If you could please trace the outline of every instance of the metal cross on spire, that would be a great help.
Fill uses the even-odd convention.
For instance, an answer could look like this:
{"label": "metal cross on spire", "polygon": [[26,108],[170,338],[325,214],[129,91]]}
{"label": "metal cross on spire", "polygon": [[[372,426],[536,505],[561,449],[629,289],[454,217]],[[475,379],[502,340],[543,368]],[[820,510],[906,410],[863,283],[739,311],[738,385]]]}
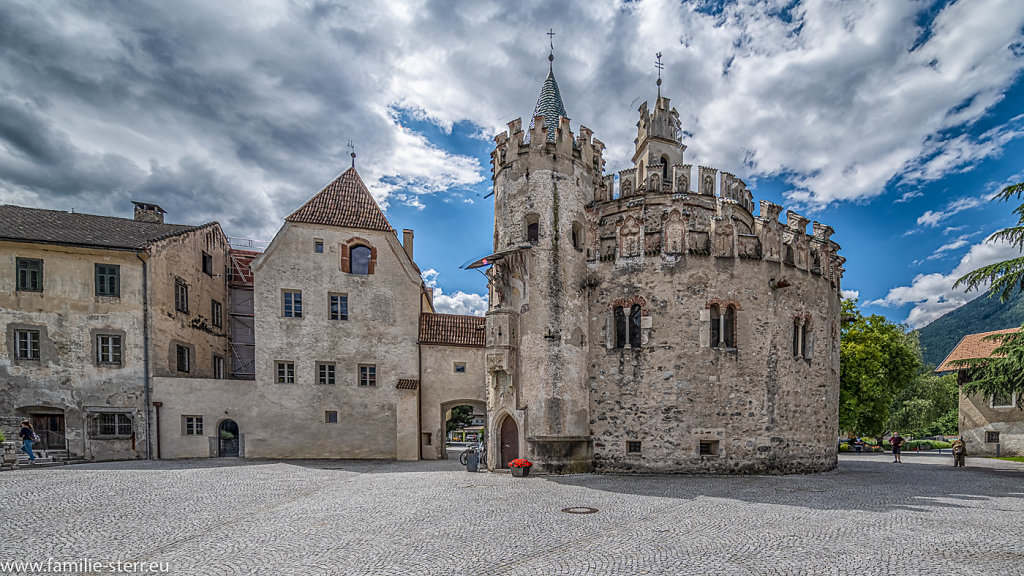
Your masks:
{"label": "metal cross on spire", "polygon": [[347,144],[347,146],[350,152],[352,167],[354,170],[354,164],[356,156],[355,149],[353,141],[349,140]]}
{"label": "metal cross on spire", "polygon": [[551,28],[548,33],[546,33],[549,37],[550,49],[549,58],[548,56],[549,62],[549,71],[552,70],[554,57],[553,54],[553,38],[555,34]]}
{"label": "metal cross on spire", "polygon": [[658,98],[660,99],[661,95],[660,90],[662,83],[661,75],[661,71],[664,67],[661,60],[662,58],[662,53],[658,52],[656,55],[656,63],[655,65],[658,71],[658,78],[656,83],[658,88]]}

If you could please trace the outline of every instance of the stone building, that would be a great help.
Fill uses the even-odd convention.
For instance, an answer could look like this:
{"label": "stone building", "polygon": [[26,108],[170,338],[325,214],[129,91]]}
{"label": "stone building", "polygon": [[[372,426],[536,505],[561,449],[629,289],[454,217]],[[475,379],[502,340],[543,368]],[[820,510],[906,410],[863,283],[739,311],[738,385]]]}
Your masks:
{"label": "stone building", "polygon": [[729,173],[685,163],[678,113],[659,92],[654,108],[641,105],[632,167],[615,176],[603,174],[603,145],[585,126],[573,135],[553,72],[549,70],[528,129],[517,118],[497,138],[493,153],[494,253],[473,266],[490,265],[486,360],[488,432],[491,466],[503,467],[511,458],[526,457],[545,472],[622,471],[667,472],[811,472],[831,469],[837,462],[840,282],[843,261],[829,227],[815,222],[809,235],[807,219],[789,210],[780,223],[781,206],[761,200],[759,214],[744,181]]}
{"label": "stone building", "polygon": [[[959,398],[959,432],[966,441],[968,454],[980,456],[1024,456],[1024,411],[1020,407],[1020,398],[1015,394],[983,395],[979,394],[967,395],[960,393]],[[984,339],[989,336],[1016,332],[1018,328],[965,335],[957,345],[936,369],[935,373],[956,372],[959,386],[971,382],[971,371],[956,365],[955,361],[990,357],[1001,342]]]}
{"label": "stone building", "polygon": [[163,209],[151,204],[135,203],[135,220],[0,205],[0,262],[8,271],[0,275],[0,404],[4,433],[15,438],[19,419],[32,418],[42,440],[36,447],[99,460],[147,457],[149,380],[153,376],[224,377],[229,348],[224,313],[227,302],[225,275],[227,241],[217,222],[196,226],[163,223]]}
{"label": "stone building", "polygon": [[[434,313],[431,291],[425,287],[413,258],[413,230],[404,230],[401,242],[353,167],[348,169],[288,217],[265,251],[259,254],[232,252],[231,290],[238,300],[252,305],[232,307],[234,326],[253,326],[251,354],[253,381],[212,382],[198,379],[157,378],[154,395],[161,412],[160,454],[164,458],[225,456],[281,458],[368,458],[413,460],[445,457],[445,412],[459,403],[483,409],[483,318]],[[247,376],[241,342],[233,342],[239,378]]]}

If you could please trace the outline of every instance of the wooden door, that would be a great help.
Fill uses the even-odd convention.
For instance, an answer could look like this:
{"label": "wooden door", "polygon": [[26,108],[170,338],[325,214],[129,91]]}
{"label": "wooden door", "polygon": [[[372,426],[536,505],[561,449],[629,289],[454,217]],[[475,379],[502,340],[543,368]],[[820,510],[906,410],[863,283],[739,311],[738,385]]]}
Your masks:
{"label": "wooden door", "polygon": [[[32,423],[37,435],[40,437],[40,442],[35,445],[34,449],[46,450],[51,449],[65,449],[63,439],[65,432],[65,423],[63,414],[31,414]],[[49,434],[51,431],[54,435]]]}
{"label": "wooden door", "polygon": [[510,416],[506,416],[502,422],[500,429],[500,450],[501,458],[498,468],[507,468],[509,461],[519,458],[519,445],[518,428],[514,419]]}

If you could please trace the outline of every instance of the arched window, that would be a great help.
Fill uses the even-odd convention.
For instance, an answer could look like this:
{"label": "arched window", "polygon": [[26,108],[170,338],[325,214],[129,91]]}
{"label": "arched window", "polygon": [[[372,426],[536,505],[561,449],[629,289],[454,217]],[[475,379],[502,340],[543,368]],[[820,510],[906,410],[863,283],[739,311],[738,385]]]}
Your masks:
{"label": "arched window", "polygon": [[582,251],[584,243],[583,240],[583,230],[581,225],[577,222],[573,222],[571,232],[572,245],[577,251]]}
{"label": "arched window", "polygon": [[669,177],[669,171],[668,173],[669,165],[669,159],[667,155],[663,155],[661,158],[662,168],[662,180],[667,181]]}
{"label": "arched window", "polygon": [[813,351],[811,341],[811,332],[813,327],[810,320],[805,320],[801,326],[801,340],[800,353],[803,358],[809,360],[813,354]]}
{"label": "arched window", "polygon": [[627,325],[625,313],[621,306],[616,306],[614,310],[615,338],[615,348],[625,348],[627,341]]}
{"label": "arched window", "polygon": [[802,331],[803,327],[799,318],[795,318],[793,326],[793,356],[798,357],[802,355]]}
{"label": "arched window", "polygon": [[539,216],[536,214],[528,214],[526,217],[526,240],[531,243],[535,243],[539,241]]}
{"label": "arched window", "polygon": [[350,252],[351,262],[351,274],[367,275],[370,273],[371,249],[365,246],[358,245],[351,248]]}
{"label": "arched window", "polygon": [[722,320],[719,306],[713,303],[710,307],[710,345],[713,349],[719,347],[721,339],[721,328]]}
{"label": "arched window", "polygon": [[736,348],[735,335],[735,309],[732,305],[728,305],[725,310],[723,326],[723,338],[726,348]]}
{"label": "arched window", "polygon": [[641,348],[641,316],[642,310],[640,305],[636,304],[630,308],[628,336],[629,336],[629,343],[631,348]]}

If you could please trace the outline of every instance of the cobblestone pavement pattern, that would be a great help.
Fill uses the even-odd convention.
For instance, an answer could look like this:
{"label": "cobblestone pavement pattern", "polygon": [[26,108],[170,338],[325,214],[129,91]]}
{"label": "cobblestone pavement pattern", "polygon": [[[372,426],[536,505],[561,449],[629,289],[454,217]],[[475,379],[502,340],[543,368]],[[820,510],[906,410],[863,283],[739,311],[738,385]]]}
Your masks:
{"label": "cobblestone pavement pattern", "polygon": [[[0,509],[0,560],[78,559],[168,562],[173,574],[561,575],[566,574],[854,574],[1024,574],[1024,464],[971,458],[966,469],[954,469],[948,457],[907,454],[900,465],[881,455],[842,456],[836,472],[803,476],[642,476],[586,475],[516,479],[504,473],[467,473],[454,461],[403,463],[399,462],[206,460],[94,464],[0,474],[6,505]],[[562,508],[597,507],[597,514],[567,514]]]}

